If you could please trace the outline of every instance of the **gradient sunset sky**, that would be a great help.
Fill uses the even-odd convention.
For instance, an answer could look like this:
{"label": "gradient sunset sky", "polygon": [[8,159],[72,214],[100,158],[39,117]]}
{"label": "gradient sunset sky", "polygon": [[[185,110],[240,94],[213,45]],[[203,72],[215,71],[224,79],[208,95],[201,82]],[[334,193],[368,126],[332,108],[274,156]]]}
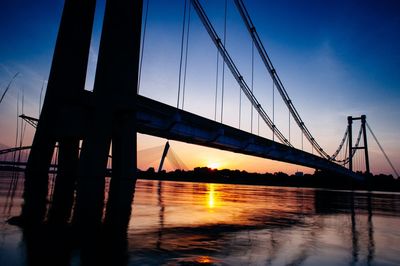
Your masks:
{"label": "gradient sunset sky", "polygon": [[[358,116],[365,113],[368,122],[398,171],[400,167],[400,2],[395,0],[369,1],[319,1],[315,0],[293,1],[266,1],[244,0],[245,4],[267,51],[292,101],[315,138],[329,154],[334,154],[347,126],[347,115]],[[20,72],[0,106],[0,146],[14,146],[17,108],[17,100],[22,107],[22,93],[24,97],[24,114],[38,117],[40,92],[43,82],[48,79],[55,42],[64,0],[6,0],[0,2],[0,93],[2,93],[13,75]],[[140,94],[174,106],[177,101],[180,52],[184,0],[167,1],[149,0],[148,20],[144,45]],[[217,51],[195,12],[191,9],[184,109],[214,120],[217,63]],[[300,170],[312,173],[311,169],[196,146],[184,143],[170,142],[174,151],[190,169],[196,166],[214,166],[262,172],[282,171],[291,173]],[[226,47],[248,84],[251,84],[251,61],[252,41],[232,0],[228,0],[227,17]],[[238,128],[240,89],[226,67],[223,122]],[[268,114],[272,118],[272,83],[257,53],[255,52],[254,93]],[[157,165],[166,140],[138,134],[138,162],[141,169]],[[92,90],[104,8],[104,0],[98,1],[90,52],[86,89]],[[257,115],[254,111],[252,130],[249,102],[242,93],[241,116],[241,128],[271,138],[272,132],[262,123],[258,129]],[[224,21],[224,0],[200,1],[219,35],[223,37]],[[371,169],[373,173],[393,173],[372,137],[368,135],[369,141]],[[289,132],[288,111],[275,90],[275,124],[287,137]],[[291,139],[295,147],[301,148],[301,132],[291,119]],[[217,104],[217,121],[221,119],[221,92],[222,66],[220,57]],[[30,145],[33,131],[28,125],[24,144]],[[311,148],[304,138],[304,149],[311,152]],[[353,130],[357,133],[359,124],[355,123]],[[146,12],[147,0],[143,0]]]}

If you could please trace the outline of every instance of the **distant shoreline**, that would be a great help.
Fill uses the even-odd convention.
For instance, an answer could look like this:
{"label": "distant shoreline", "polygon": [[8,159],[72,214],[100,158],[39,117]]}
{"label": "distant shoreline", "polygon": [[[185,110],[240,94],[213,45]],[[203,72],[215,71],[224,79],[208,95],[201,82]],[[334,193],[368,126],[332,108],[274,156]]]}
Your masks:
{"label": "distant shoreline", "polygon": [[249,173],[245,171],[223,169],[225,170],[220,170],[210,169],[206,167],[198,167],[193,170],[187,171],[182,171],[178,170],[170,172],[166,172],[156,173],[151,167],[146,171],[140,171],[138,177],[139,179],[168,181],[191,182],[230,184],[251,185],[272,186],[293,187],[316,188],[342,190],[358,190],[373,191],[400,192],[400,179],[394,179],[392,175],[372,175],[360,174],[365,180],[354,180],[350,178],[322,171],[317,171],[313,174],[307,174],[297,173],[294,175],[290,175],[280,172],[272,174],[268,173],[263,174],[257,173]]}
{"label": "distant shoreline", "polygon": [[[250,173],[245,171],[224,169],[222,170],[211,169],[206,167],[197,167],[192,170],[187,171],[177,170],[169,172],[163,171],[159,173],[155,172],[154,168],[150,168],[145,171],[138,170],[138,179],[155,180],[167,181],[188,182],[211,183],[248,185],[271,186],[292,187],[315,188],[339,190],[358,190],[373,191],[396,192],[400,192],[400,179],[396,179],[391,175],[386,175],[382,174],[376,175],[359,173],[363,180],[355,180],[351,178],[323,171],[317,171],[313,174],[304,174],[300,172],[293,175],[289,175],[282,172],[278,172],[273,174],[269,173]],[[24,172],[23,168],[8,166],[0,167],[0,172]]]}

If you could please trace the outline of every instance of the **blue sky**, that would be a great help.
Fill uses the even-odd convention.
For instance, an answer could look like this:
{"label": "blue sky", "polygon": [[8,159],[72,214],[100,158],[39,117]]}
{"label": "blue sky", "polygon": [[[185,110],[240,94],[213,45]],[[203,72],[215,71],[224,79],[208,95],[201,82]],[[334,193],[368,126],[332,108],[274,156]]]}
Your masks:
{"label": "blue sky", "polygon": [[[330,154],[334,152],[345,130],[348,115],[358,116],[364,114],[396,167],[400,167],[400,110],[398,106],[400,99],[400,33],[400,1],[377,1],[254,1],[246,0],[245,4],[268,53],[292,100],[306,124],[317,140]],[[63,0],[17,1],[6,0],[0,2],[0,92],[2,93],[9,80],[17,72],[21,72],[0,107],[1,144],[12,146],[15,136],[16,99],[24,92],[24,113],[37,117],[40,91],[43,81],[48,78],[55,41],[63,5]],[[175,106],[177,98],[181,32],[184,1],[150,0],[144,52],[140,94]],[[193,9],[191,14],[187,72],[184,109],[214,119],[214,112],[216,69],[216,50]],[[251,40],[232,1],[228,0],[227,16],[227,48],[249,85],[251,81]],[[293,171],[299,168],[254,158],[196,147],[197,152],[192,164],[207,164],[202,156],[234,168],[262,171],[274,170]],[[223,122],[237,127],[239,119],[239,88],[226,68]],[[260,58],[255,54],[254,93],[272,117],[272,82],[266,74]],[[91,89],[95,70],[104,1],[98,1],[88,69],[87,89]],[[201,1],[210,19],[220,36],[223,36],[224,0]],[[369,135],[372,171],[391,173],[377,146]],[[284,134],[288,135],[288,112],[275,92],[275,122]],[[250,105],[242,94],[241,128],[251,132]],[[139,150],[162,144],[165,140],[139,135]],[[176,153],[184,159],[193,146],[174,142]],[[299,148],[301,133],[292,122],[291,127],[292,142]],[[217,105],[217,117],[221,116],[221,75],[222,69],[220,63]],[[260,128],[260,134],[271,138],[271,132],[263,124]],[[253,114],[253,132],[257,132],[257,115]],[[28,129],[25,143],[29,144],[32,130]],[[305,144],[306,150],[311,148]]]}

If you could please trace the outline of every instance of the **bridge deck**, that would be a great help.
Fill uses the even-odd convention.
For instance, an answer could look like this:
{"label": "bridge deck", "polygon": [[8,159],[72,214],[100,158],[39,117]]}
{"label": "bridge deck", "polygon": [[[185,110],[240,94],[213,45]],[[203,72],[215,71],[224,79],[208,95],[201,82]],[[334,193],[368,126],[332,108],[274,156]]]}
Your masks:
{"label": "bridge deck", "polygon": [[[136,111],[137,113],[137,131],[141,133],[160,137],[218,149],[270,159],[318,169],[331,171],[340,174],[357,178],[356,174],[337,164],[317,156],[259,136],[220,123],[191,113],[148,98],[143,96],[138,95]],[[72,121],[76,125],[66,127],[60,124],[58,135],[79,135],[84,136],[89,124],[91,105],[92,93],[85,93],[83,100],[87,109],[70,113],[68,121]]]}
{"label": "bridge deck", "polygon": [[355,174],[347,169],[337,164],[314,155],[273,141],[220,123],[176,108],[142,96],[138,96],[137,103],[137,130],[141,133],[160,137],[229,151],[275,160],[318,169],[331,171],[343,175],[355,177]]}

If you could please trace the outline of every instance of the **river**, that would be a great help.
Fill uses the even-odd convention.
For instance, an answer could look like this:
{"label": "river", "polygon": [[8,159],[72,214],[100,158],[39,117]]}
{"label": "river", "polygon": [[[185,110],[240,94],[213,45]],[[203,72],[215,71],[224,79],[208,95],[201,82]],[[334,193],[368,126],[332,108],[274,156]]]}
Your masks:
{"label": "river", "polygon": [[[125,258],[118,264],[128,265],[400,265],[400,193],[334,191],[316,189],[239,185],[137,180],[132,212],[124,244],[120,246],[119,255]],[[37,250],[29,244],[29,238],[25,237],[21,229],[6,223],[6,219],[19,214],[22,202],[23,177],[11,179],[9,174],[0,173],[0,265],[32,265]],[[65,245],[58,243],[57,249],[68,249],[60,260],[59,265],[81,265],[82,257],[79,245]]]}

